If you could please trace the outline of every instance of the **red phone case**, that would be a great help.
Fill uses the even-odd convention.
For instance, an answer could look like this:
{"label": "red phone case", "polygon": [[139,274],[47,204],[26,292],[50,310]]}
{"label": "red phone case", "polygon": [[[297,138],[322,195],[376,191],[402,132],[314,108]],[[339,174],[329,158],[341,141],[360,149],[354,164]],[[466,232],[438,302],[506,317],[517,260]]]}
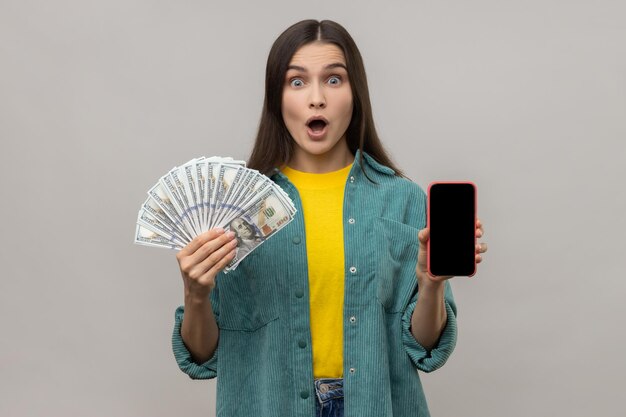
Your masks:
{"label": "red phone case", "polygon": [[[471,181],[434,181],[429,184],[427,194],[428,199],[427,212],[427,227],[430,231],[430,205],[431,187],[436,184],[469,184],[473,186],[474,194],[474,225],[476,224],[477,218],[477,188],[475,183]],[[430,262],[430,238],[427,243],[427,270],[430,275],[434,276],[431,271]],[[471,275],[468,275],[468,277],[473,277],[476,273],[476,263],[474,259],[474,269]],[[474,233],[474,248],[476,245],[476,236]]]}

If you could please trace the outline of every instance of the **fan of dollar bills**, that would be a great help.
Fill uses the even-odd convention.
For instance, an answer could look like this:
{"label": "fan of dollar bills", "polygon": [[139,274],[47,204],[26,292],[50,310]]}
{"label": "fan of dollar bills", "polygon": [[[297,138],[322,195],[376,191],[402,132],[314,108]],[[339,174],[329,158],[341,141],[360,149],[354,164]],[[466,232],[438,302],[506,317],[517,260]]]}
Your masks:
{"label": "fan of dollar bills", "polygon": [[181,249],[196,236],[208,230],[218,227],[235,232],[238,243],[236,255],[224,270],[233,270],[249,253],[292,220],[296,212],[293,202],[283,190],[266,176],[257,171],[245,167],[245,161],[238,161],[228,157],[195,158],[181,166],[173,168],[156,183],[148,192],[148,197],[139,210],[135,235],[135,244],[174,249]]}

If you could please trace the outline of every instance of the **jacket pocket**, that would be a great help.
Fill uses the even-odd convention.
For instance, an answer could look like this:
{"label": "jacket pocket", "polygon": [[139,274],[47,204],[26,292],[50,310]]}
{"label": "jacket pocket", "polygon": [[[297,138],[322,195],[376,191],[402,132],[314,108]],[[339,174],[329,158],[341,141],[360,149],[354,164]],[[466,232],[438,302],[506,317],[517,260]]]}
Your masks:
{"label": "jacket pocket", "polygon": [[387,218],[377,217],[375,221],[375,233],[378,242],[376,247],[377,255],[375,259],[376,266],[377,296],[378,300],[383,306],[387,312],[399,312],[404,310],[408,304],[417,285],[416,271],[417,255],[419,246],[418,235],[419,229]]}
{"label": "jacket pocket", "polygon": [[251,253],[235,270],[226,274],[222,274],[218,277],[220,310],[219,325],[220,329],[246,331],[254,331],[264,326],[270,322],[278,318],[278,307],[276,289],[276,279],[268,265],[264,265],[263,258]]}

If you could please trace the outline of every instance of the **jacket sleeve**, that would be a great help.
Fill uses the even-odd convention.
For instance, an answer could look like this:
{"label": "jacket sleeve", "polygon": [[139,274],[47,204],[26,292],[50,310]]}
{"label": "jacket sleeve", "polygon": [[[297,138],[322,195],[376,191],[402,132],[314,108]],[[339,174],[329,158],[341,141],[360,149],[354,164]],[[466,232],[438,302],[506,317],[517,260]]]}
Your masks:
{"label": "jacket sleeve", "polygon": [[[190,353],[184,343],[181,334],[181,327],[184,316],[184,306],[179,306],[175,312],[175,321],[172,339],[173,352],[177,363],[180,369],[192,379],[209,379],[217,377],[219,343],[213,356],[205,362],[201,364],[196,363],[192,358]],[[217,285],[210,295],[213,312],[219,327],[219,301]]]}
{"label": "jacket sleeve", "polygon": [[418,292],[413,297],[403,314],[402,319],[402,339],[404,347],[414,365],[420,370],[424,372],[431,372],[443,366],[455,348],[457,337],[457,324],[456,317],[457,311],[451,288],[450,283],[446,280],[444,297],[447,314],[447,322],[435,347],[430,350],[425,349],[422,345],[418,343],[410,331],[411,322],[411,318],[416,305]]}

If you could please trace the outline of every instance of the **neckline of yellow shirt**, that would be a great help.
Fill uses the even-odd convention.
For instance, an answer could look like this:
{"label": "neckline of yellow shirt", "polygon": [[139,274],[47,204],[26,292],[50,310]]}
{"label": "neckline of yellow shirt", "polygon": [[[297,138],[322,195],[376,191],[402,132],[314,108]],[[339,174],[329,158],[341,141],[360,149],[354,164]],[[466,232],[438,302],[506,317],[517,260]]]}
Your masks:
{"label": "neckline of yellow shirt", "polygon": [[336,171],[324,173],[310,173],[296,170],[285,165],[281,170],[284,175],[299,189],[325,189],[341,187],[345,185],[348,176],[353,164],[353,162],[347,166]]}

